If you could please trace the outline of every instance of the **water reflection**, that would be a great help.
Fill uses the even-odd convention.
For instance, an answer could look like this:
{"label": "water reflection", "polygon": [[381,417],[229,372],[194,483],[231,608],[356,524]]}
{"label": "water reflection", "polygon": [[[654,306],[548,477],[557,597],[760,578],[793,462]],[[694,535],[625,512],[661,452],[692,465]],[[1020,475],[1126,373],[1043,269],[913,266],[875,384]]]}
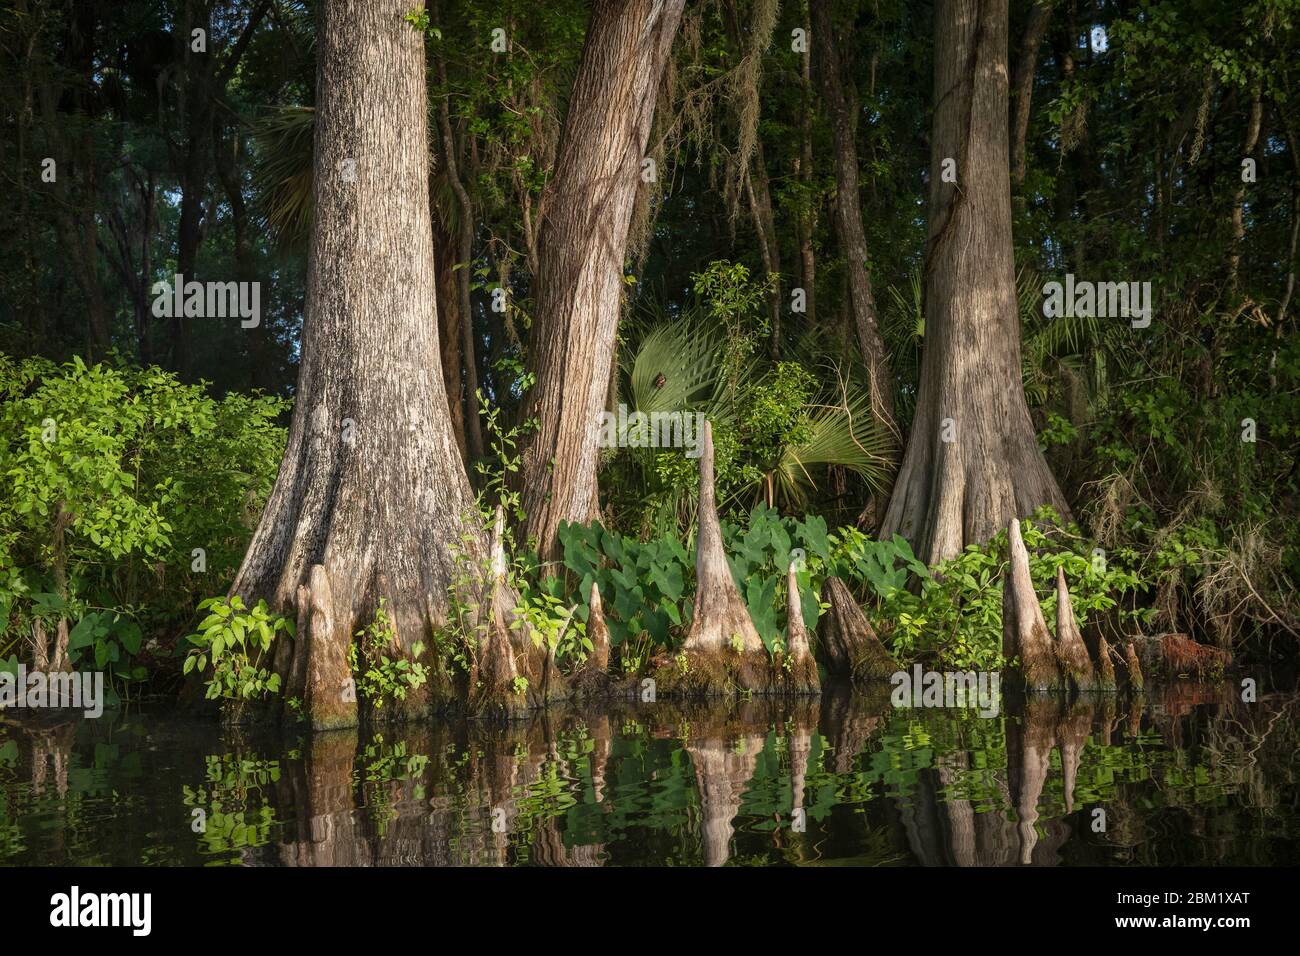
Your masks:
{"label": "water reflection", "polygon": [[1184,685],[1134,698],[1034,699],[987,719],[970,710],[894,709],[886,695],[831,687],[820,699],[683,705],[628,703],[597,711],[556,710],[510,725],[458,722],[312,735],[222,736],[210,725],[150,715],[39,727],[0,724],[0,862],[33,864],[346,866],[475,865],[873,865],[1268,864],[1293,862],[1296,848],[1297,697],[1276,695],[1245,705],[1224,688]]}

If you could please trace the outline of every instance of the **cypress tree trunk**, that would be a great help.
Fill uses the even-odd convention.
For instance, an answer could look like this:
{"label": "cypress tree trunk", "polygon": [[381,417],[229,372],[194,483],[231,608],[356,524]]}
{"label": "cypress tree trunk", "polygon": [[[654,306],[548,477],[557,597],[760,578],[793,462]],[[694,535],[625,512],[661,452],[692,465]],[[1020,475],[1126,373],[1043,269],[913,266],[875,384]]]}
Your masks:
{"label": "cypress tree trunk", "polygon": [[678,27],[685,0],[596,0],[562,135],[555,176],[547,188],[541,231],[536,315],[529,343],[528,368],[537,377],[524,406],[523,419],[537,418],[539,426],[525,450],[520,485],[529,538],[536,538],[543,561],[556,559],[559,521],[586,521],[596,513],[599,414],[604,408],[620,310],[625,248],[660,79]]}
{"label": "cypress tree trunk", "polygon": [[[357,709],[346,658],[350,637],[371,620],[382,596],[403,650],[420,641],[432,647],[430,630],[445,624],[457,547],[476,570],[486,567],[487,546],[450,424],[439,353],[428,184],[428,139],[424,39],[403,20],[410,0],[325,0],[318,8],[318,90],[314,168],[314,206],[300,374],[285,460],[232,591],[252,600],[264,596],[275,609],[298,605],[300,628],[287,661],[283,647],[276,663],[290,674],[286,697],[299,679],[314,727],[355,724]],[[426,693],[407,697],[413,707],[431,691],[449,691],[447,677],[436,674]],[[528,648],[517,661],[524,674],[535,673]],[[480,668],[496,672],[504,662],[484,661]]]}
{"label": "cypress tree trunk", "polygon": [[435,221],[433,238],[437,289],[437,308],[439,328],[440,357],[453,437],[466,463],[473,461],[473,455],[468,453],[463,399],[464,381],[462,370],[462,324],[468,317],[462,316],[460,291],[457,273],[453,268],[457,260],[457,244],[455,238]]}
{"label": "cypress tree trunk", "polygon": [[[930,235],[926,274],[927,323],[918,400],[912,432],[882,528],[882,537],[901,532],[921,560],[930,563],[957,555],[967,543],[984,542],[1014,517],[1030,515],[1039,505],[1052,504],[1064,517],[1069,510],[1038,446],[1021,384],[1020,337],[1012,250],[1007,117],[1007,0],[938,0],[935,11],[935,105],[930,176]],[[944,182],[945,160],[955,161],[956,182]]]}

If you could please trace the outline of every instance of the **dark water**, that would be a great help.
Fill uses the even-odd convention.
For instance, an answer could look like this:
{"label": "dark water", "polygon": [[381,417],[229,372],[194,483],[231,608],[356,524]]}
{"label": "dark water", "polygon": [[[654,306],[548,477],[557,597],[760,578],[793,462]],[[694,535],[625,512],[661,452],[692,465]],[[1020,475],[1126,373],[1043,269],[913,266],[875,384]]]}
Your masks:
{"label": "dark water", "polygon": [[1292,864],[1299,856],[1297,696],[1275,696],[1243,705],[1232,689],[1181,685],[1133,699],[1007,704],[996,718],[969,710],[894,709],[886,693],[827,692],[819,701],[732,703],[706,707],[631,703],[592,711],[556,710],[525,724],[433,723],[364,734],[233,736],[212,725],[159,715],[129,715],[38,729],[0,722],[0,864],[85,865],[893,865]]}

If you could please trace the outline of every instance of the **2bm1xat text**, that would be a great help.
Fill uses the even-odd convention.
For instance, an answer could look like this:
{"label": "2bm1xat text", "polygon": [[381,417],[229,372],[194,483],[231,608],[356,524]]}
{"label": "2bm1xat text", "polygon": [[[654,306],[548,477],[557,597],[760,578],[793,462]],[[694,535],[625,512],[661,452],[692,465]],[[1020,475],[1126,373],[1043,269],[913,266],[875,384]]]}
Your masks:
{"label": "2bm1xat text", "polygon": [[1182,904],[1203,905],[1226,904],[1244,904],[1249,903],[1250,891],[1167,891],[1163,893],[1138,894],[1121,892],[1117,893],[1117,902],[1124,904],[1135,904],[1149,907],[1156,904]]}

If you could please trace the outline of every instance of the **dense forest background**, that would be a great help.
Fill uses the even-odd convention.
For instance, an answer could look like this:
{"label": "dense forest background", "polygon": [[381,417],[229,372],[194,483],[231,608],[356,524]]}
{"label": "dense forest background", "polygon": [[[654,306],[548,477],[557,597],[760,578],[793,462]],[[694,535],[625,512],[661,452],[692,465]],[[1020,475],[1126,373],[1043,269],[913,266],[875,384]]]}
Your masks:
{"label": "dense forest background", "polygon": [[[407,157],[402,130],[427,129],[426,183],[397,177],[375,203],[427,192],[434,310],[447,429],[486,519],[503,504],[519,564],[513,584],[537,631],[577,661],[593,650],[585,630],[556,623],[567,611],[588,622],[591,584],[599,581],[616,651],[627,674],[679,643],[689,624],[699,472],[679,449],[601,448],[589,515],[559,507],[566,488],[588,496],[582,456],[565,457],[569,394],[589,391],[608,412],[705,411],[711,420],[718,507],[732,570],[768,651],[787,639],[789,549],[801,548],[805,616],[815,624],[821,574],[845,576],[894,654],[973,666],[998,660],[1007,509],[1035,521],[1035,582],[1046,595],[1059,566],[1077,576],[1076,611],[1110,633],[1181,631],[1208,645],[1289,660],[1299,634],[1300,340],[1294,329],[1300,182],[1297,14],[1294,0],[1011,0],[993,32],[960,33],[959,4],[895,0],[701,0],[626,62],[636,85],[596,83],[593,48],[621,55],[617,3],[411,2],[400,27],[423,43],[426,100],[384,107],[401,85],[385,86],[377,122]],[[231,588],[286,614],[306,566],[271,582],[246,551],[278,472],[307,343],[302,319],[332,276],[328,230],[312,227],[329,187],[313,181],[358,146],[316,127],[355,91],[356,73],[324,85],[335,60],[380,34],[295,0],[7,0],[0,17],[0,352],[5,488],[0,507],[0,660],[17,662],[35,628],[72,630],[71,653],[115,669],[119,689],[178,676],[196,601]],[[956,401],[986,421],[965,462],[967,497],[948,528],[925,436],[949,419],[924,386],[927,349],[968,389]],[[157,314],[155,283],[185,280],[260,283],[260,321]],[[1114,315],[1046,316],[1045,289],[1066,279],[1151,284],[1149,325]],[[614,235],[620,290],[582,312],[584,269],[603,240],[580,210],[627,205],[625,241]],[[455,620],[465,607],[405,609],[385,587],[360,578],[342,626]],[[962,295],[1011,259],[1008,339],[966,337],[960,316],[984,307]],[[404,376],[405,340],[394,332],[335,373],[359,382]],[[347,237],[347,248],[404,271],[401,232]],[[609,188],[599,164],[640,134],[634,178]],[[1020,386],[1033,430],[1027,447],[1014,433],[998,396]],[[983,199],[1010,188],[1010,245]],[[969,475],[989,461],[1007,471],[983,487]],[[458,571],[413,571],[445,587]]]}

